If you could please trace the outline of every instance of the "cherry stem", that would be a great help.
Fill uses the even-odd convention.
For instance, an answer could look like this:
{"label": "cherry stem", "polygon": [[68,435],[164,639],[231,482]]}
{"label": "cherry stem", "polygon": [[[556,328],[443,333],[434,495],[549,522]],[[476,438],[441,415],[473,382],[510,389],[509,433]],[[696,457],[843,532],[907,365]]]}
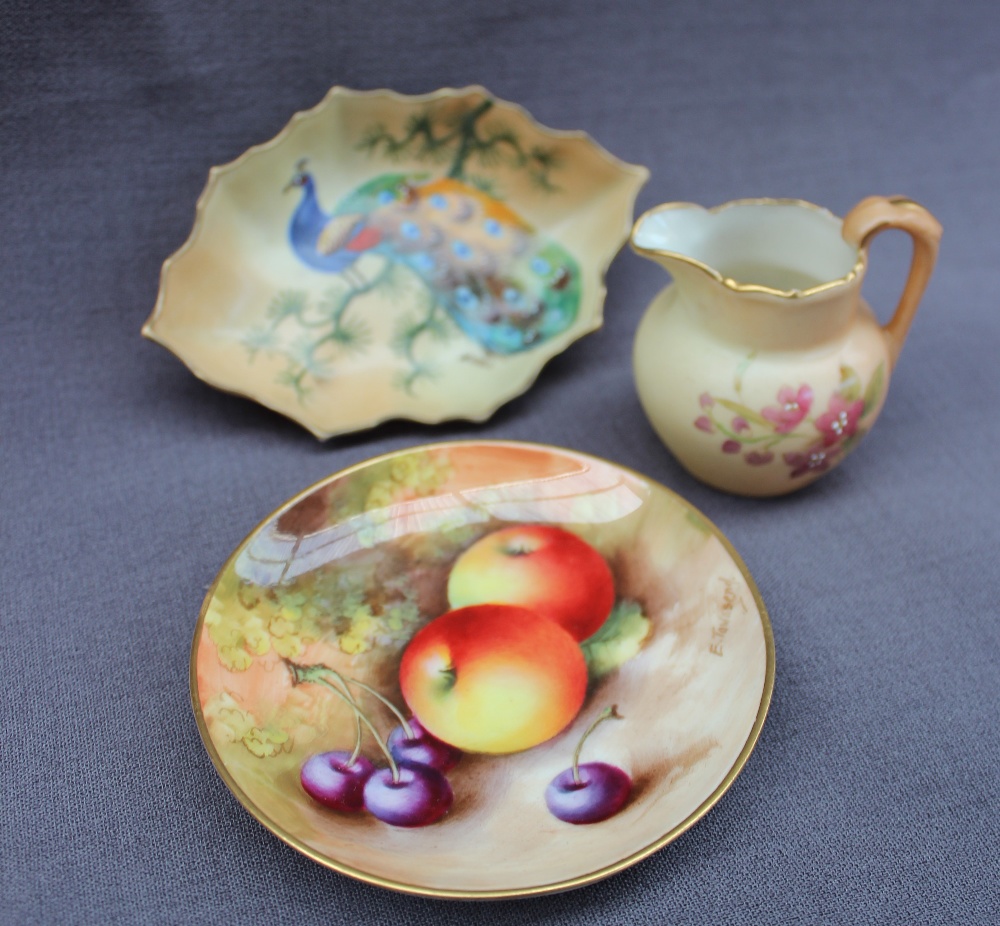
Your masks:
{"label": "cherry stem", "polygon": [[392,775],[393,783],[399,783],[399,772],[396,763],[383,739],[374,726],[353,700],[350,700],[344,696],[340,689],[333,685],[328,679],[320,677],[313,679],[307,679],[325,686],[343,698],[353,709],[357,720],[359,724],[363,722],[370,732],[388,761]]}
{"label": "cherry stem", "polygon": [[[398,767],[387,745],[375,727],[350,694],[348,689],[346,693],[331,682],[327,676],[332,676],[347,690],[347,683],[339,673],[325,666],[304,666],[285,660],[295,684],[309,682],[323,685],[347,703],[354,712],[359,729],[361,722],[368,728],[380,750],[388,761],[394,784],[398,784],[400,779]],[[360,743],[360,738],[356,748]]]}
{"label": "cherry stem", "polygon": [[624,719],[617,711],[617,706],[613,705],[604,709],[585,731],[578,743],[574,753],[572,769],[574,784],[578,785],[582,785],[582,781],[579,774],[579,760],[581,751],[584,743],[594,730],[604,721],[610,719]]}
{"label": "cherry stem", "polygon": [[346,696],[354,712],[356,728],[355,741],[354,747],[348,759],[347,765],[349,767],[353,766],[360,754],[362,742],[362,724],[357,704],[349,688],[343,679],[338,674],[333,672],[343,689],[342,694]]}
{"label": "cherry stem", "polygon": [[359,713],[355,711],[356,732],[354,748],[347,762],[348,767],[353,766],[359,756],[362,742],[362,725]]}
{"label": "cherry stem", "polygon": [[399,709],[390,701],[373,688],[354,678],[347,680],[366,691],[375,697],[391,711],[399,721],[407,739],[414,739],[414,734],[413,729]]}

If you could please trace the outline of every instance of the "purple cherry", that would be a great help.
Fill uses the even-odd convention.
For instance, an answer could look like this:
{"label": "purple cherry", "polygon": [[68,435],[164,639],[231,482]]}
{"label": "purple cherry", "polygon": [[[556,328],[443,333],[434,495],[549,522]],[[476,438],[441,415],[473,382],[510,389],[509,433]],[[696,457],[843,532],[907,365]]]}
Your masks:
{"label": "purple cherry", "polygon": [[625,805],[631,792],[632,782],[630,776],[621,768],[602,762],[578,763],[584,742],[603,721],[610,719],[623,719],[617,712],[615,705],[604,709],[582,735],[574,752],[572,766],[557,775],[546,788],[545,797],[547,807],[552,814],[559,819],[572,824],[588,824],[602,821],[614,815]]}
{"label": "purple cherry", "polygon": [[546,803],[551,813],[559,819],[572,824],[588,824],[602,821],[616,814],[628,800],[632,784],[630,776],[620,768],[603,762],[592,762],[576,766],[579,780],[575,780],[573,768],[566,769],[554,778],[547,788],[545,794]]}
{"label": "purple cherry", "polygon": [[352,754],[345,751],[332,751],[312,756],[303,763],[300,773],[300,780],[305,791],[315,800],[327,808],[344,812],[357,812],[363,809],[364,803],[363,795],[365,784],[375,770],[373,763],[360,754],[351,761]]}
{"label": "purple cherry", "polygon": [[376,770],[364,785],[364,805],[371,814],[383,822],[400,827],[417,827],[431,824],[441,818],[452,806],[453,794],[449,782],[441,772],[429,766],[401,761],[398,765],[398,779],[393,776],[391,768],[383,768]]}
{"label": "purple cherry", "polygon": [[388,738],[388,745],[392,755],[397,761],[428,766],[444,773],[453,768],[461,758],[462,752],[455,747],[440,740],[424,728],[415,717],[407,721],[413,735],[408,737],[404,727],[400,726],[394,729]]}

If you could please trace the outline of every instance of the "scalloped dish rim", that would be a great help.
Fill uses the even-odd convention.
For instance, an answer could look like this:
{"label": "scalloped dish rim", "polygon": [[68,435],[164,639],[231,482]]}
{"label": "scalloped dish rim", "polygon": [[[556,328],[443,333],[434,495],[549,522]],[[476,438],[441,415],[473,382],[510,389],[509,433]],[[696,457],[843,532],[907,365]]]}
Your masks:
{"label": "scalloped dish rim", "polygon": [[[385,88],[358,91],[336,84],[311,108],[297,111],[273,138],[250,147],[232,161],[210,167],[207,181],[196,202],[194,223],[184,243],[162,262],[156,303],[141,329],[142,336],[166,349],[185,365],[195,377],[218,390],[253,401],[299,424],[321,441],[340,435],[369,429],[389,420],[407,420],[429,425],[451,420],[482,422],[488,420],[499,408],[528,391],[549,362],[581,338],[600,329],[607,292],[606,277],[609,267],[628,241],[634,221],[635,202],[651,172],[644,166],[627,162],[614,155],[585,131],[553,129],[539,122],[520,104],[500,98],[477,83],[460,88],[446,87],[425,94],[409,95]],[[378,411],[362,423],[343,428],[323,428],[312,422],[308,413],[294,414],[269,397],[275,393],[274,387],[254,390],[231,384],[225,377],[184,356],[184,349],[162,324],[169,311],[170,278],[174,265],[198,245],[203,235],[207,207],[226,177],[236,172],[260,155],[284,144],[299,124],[320,115],[338,97],[361,99],[387,98],[400,103],[419,106],[449,99],[459,99],[480,93],[506,112],[514,112],[545,137],[587,143],[598,157],[633,180],[634,186],[623,202],[625,216],[613,235],[618,247],[601,249],[605,255],[596,268],[597,290],[589,298],[594,307],[591,319],[577,318],[563,334],[572,334],[561,347],[544,355],[519,378],[508,381],[504,392],[500,392],[478,412],[453,413],[446,408],[400,413],[392,410]]]}

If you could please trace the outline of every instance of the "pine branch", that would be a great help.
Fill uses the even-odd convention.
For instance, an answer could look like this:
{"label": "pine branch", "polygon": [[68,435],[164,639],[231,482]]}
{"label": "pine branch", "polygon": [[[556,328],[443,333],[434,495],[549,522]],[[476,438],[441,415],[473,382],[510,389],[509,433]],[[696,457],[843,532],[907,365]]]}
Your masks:
{"label": "pine branch", "polygon": [[474,159],[483,166],[491,167],[506,160],[513,169],[524,169],[539,187],[550,192],[557,189],[550,181],[549,174],[558,167],[557,158],[551,150],[537,146],[527,150],[513,130],[495,125],[488,133],[480,134],[478,127],[480,120],[494,107],[494,101],[487,98],[471,108],[440,116],[445,128],[435,128],[435,113],[429,109],[408,118],[401,135],[394,135],[382,124],[374,125],[357,146],[372,153],[382,150],[391,158],[396,158],[409,151],[419,159],[428,158],[441,161],[449,157],[449,149],[454,149],[446,176],[466,181],[466,165]]}

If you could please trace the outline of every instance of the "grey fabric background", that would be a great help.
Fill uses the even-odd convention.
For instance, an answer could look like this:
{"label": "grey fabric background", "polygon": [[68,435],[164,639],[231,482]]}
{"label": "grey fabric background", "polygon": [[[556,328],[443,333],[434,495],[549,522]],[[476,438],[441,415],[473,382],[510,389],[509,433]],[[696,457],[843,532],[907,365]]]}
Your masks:
{"label": "grey fabric background", "polygon": [[[1000,18],[991,2],[604,3],[294,2],[4,2],[0,7],[0,699],[0,922],[6,923],[825,924],[831,923],[984,924],[1000,920],[998,777],[998,375]],[[756,753],[721,804],[684,837],[633,869],[585,889],[546,899],[488,904],[436,902],[373,889],[321,868],[270,836],[229,795],[202,748],[188,702],[188,647],[204,590],[236,544],[272,507],[325,474],[391,448],[474,435],[543,441],[598,454],[639,470],[684,494],[726,531],[753,571],[772,616],[779,660],[773,706]],[[653,170],[637,208],[679,198],[708,204],[755,195],[803,197],[843,213],[866,194],[900,192],[924,202],[946,226],[941,261],[902,355],[882,420],[848,463],[811,489],[781,501],[743,501],[700,486],[674,465],[642,417],[630,378],[631,339],[643,309],[667,279],[658,268],[625,251],[610,268],[605,327],[550,363],[534,388],[482,426],[391,424],[324,444],[257,405],[204,387],[175,358],[138,335],[157,293],[159,263],[185,240],[208,169],[275,135],[294,111],[314,105],[332,84],[416,92],[475,82],[524,105],[545,125],[585,129],[616,154]],[[866,294],[886,319],[902,284],[909,242],[889,233],[875,243]]]}

